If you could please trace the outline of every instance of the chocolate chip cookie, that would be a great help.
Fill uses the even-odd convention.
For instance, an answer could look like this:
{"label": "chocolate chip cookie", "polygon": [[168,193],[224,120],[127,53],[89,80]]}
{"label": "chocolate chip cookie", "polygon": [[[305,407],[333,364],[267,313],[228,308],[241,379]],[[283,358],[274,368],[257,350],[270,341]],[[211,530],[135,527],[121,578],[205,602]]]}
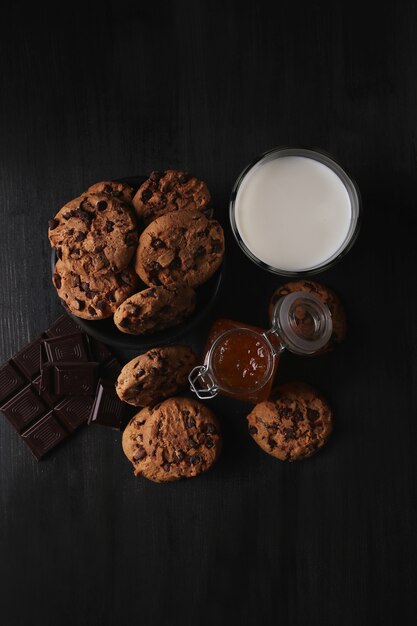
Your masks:
{"label": "chocolate chip cookie", "polygon": [[134,406],[145,406],[174,395],[187,385],[189,373],[196,363],[196,357],[192,350],[185,346],[171,346],[155,348],[135,358],[124,366],[117,380],[116,391],[120,399]]}
{"label": "chocolate chip cookie", "polygon": [[270,400],[257,404],[247,417],[250,434],[256,442],[265,452],[282,460],[292,461],[310,457],[326,444],[332,430],[332,411],[324,398],[311,387],[302,383],[290,383],[277,388]]}
{"label": "chocolate chip cookie", "polygon": [[65,266],[59,259],[56,265],[52,280],[60,298],[69,311],[78,317],[90,320],[98,320],[111,317],[119,305],[138,288],[139,279],[133,270],[129,267],[117,273],[110,271],[94,274],[89,276],[81,275]]}
{"label": "chocolate chip cookie", "polygon": [[[269,311],[270,321],[272,322],[273,311],[276,304],[280,298],[293,292],[300,291],[311,293],[316,296],[327,305],[331,314],[333,327],[332,335],[328,344],[314,355],[315,356],[333,349],[334,345],[340,343],[345,339],[346,333],[346,315],[343,307],[337,295],[329,288],[315,281],[309,280],[297,280],[299,281],[288,282],[277,289],[272,295],[269,306]],[[305,320],[306,326],[311,322],[311,316],[306,316]],[[302,317],[299,323],[303,323]]]}
{"label": "chocolate chip cookie", "polygon": [[193,477],[208,470],[218,458],[221,447],[220,427],[217,418],[206,406],[195,400],[188,398],[170,398],[155,406],[142,409],[130,422],[123,433],[122,443],[123,451],[133,466],[135,475],[142,475],[155,482],[167,482],[183,478]]}
{"label": "chocolate chip cookie", "polygon": [[168,285],[178,282],[184,282],[193,287],[200,285],[208,280],[221,264],[224,252],[224,238],[223,229],[217,221],[208,219],[199,211],[178,211],[158,218],[145,229],[140,237],[135,259],[135,269],[143,281],[149,285]]}
{"label": "chocolate chip cookie", "polygon": [[164,172],[153,171],[139,189],[133,199],[133,203],[137,216],[147,225],[155,219],[172,211],[185,210],[206,210],[210,201],[210,194],[205,183],[190,175],[186,172],[174,170],[168,170]]}
{"label": "chocolate chip cookie", "polygon": [[195,291],[183,283],[166,287],[162,286],[149,288],[135,294],[124,301],[114,314],[114,321],[117,327],[124,333],[137,335],[156,332],[177,325],[193,312],[196,302]]}
{"label": "chocolate chip cookie", "polygon": [[124,183],[112,181],[101,181],[91,186],[87,189],[86,194],[101,194],[106,196],[109,198],[117,198],[126,203],[129,204],[131,203],[134,195],[134,189],[128,185]]}
{"label": "chocolate chip cookie", "polygon": [[127,205],[116,198],[110,198],[102,194],[85,194],[66,204],[49,223],[49,237],[51,246],[55,248],[58,258],[68,267],[81,274],[87,275],[110,270],[116,271],[126,268],[136,249],[138,237],[135,220],[132,212]]}

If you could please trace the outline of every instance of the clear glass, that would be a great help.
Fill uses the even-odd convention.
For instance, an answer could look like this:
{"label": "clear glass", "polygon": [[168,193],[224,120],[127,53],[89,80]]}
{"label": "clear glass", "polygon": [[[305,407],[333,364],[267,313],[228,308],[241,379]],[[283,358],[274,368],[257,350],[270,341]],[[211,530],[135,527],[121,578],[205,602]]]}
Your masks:
{"label": "clear glass", "polygon": [[[233,187],[229,205],[230,211],[230,219],[232,230],[237,241],[242,250],[252,261],[265,270],[282,276],[297,277],[307,276],[325,271],[341,260],[352,247],[359,233],[362,214],[362,204],[359,190],[355,182],[332,156],[320,150],[298,147],[278,147],[264,153],[247,166],[238,177]],[[342,181],[347,191],[351,206],[351,219],[349,229],[344,241],[337,251],[323,263],[301,271],[290,271],[271,266],[257,258],[245,244],[239,232],[236,221],[235,209],[236,200],[239,189],[244,180],[251,170],[263,163],[286,156],[296,156],[314,159],[331,169]]]}

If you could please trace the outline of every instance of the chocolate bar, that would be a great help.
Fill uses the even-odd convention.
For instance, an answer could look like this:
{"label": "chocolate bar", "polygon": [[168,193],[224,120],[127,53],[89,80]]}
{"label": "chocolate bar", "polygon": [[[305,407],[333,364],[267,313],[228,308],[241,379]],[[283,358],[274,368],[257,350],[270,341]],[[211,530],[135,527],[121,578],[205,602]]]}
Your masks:
{"label": "chocolate bar", "polygon": [[[88,337],[70,316],[63,314],[46,331],[22,349],[0,368],[0,410],[16,430],[38,460],[62,441],[66,439],[78,428],[88,421],[95,400],[96,384],[99,368],[101,377],[109,378],[108,386],[114,388],[115,379],[121,369],[121,365],[105,345]],[[117,401],[113,399],[113,415],[119,426],[122,410],[123,404],[116,395]],[[102,419],[103,424],[114,427],[114,423],[106,413],[108,419]],[[98,412],[96,421],[101,424]],[[110,405],[103,403],[103,410]]]}

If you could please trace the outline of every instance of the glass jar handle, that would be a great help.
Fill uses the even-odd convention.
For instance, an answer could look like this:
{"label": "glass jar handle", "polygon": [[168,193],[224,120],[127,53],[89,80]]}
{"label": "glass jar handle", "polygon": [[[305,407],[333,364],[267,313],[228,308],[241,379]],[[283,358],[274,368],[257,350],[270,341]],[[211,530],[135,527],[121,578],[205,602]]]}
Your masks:
{"label": "glass jar handle", "polygon": [[195,366],[188,376],[191,390],[196,394],[199,399],[210,399],[215,397],[218,393],[218,388],[208,372],[207,366]]}

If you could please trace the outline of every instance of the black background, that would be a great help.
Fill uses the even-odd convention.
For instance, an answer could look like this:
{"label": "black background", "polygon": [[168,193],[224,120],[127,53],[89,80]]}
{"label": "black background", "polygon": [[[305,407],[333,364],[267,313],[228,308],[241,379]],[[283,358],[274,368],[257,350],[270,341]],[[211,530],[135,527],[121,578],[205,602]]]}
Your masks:
{"label": "black background", "polygon": [[[223,456],[215,469],[197,479],[161,486],[134,477],[114,431],[86,428],[38,464],[5,420],[0,420],[1,626],[53,625],[102,626],[138,623],[146,626],[218,624],[260,625],[406,625],[415,623],[416,495],[417,300],[415,282],[416,253],[417,9],[412,0],[356,7],[351,2],[146,2],[57,3],[53,11],[36,2],[30,9],[9,0],[2,10],[0,33],[0,188],[1,356],[4,361],[51,323],[61,311],[50,281],[47,218],[93,182],[171,167],[186,168],[207,181],[227,237],[228,255],[224,288],[213,317],[228,316],[258,324],[266,324],[266,305],[273,288],[285,281],[257,269],[237,248],[228,225],[228,196],[240,169],[261,152],[281,144],[318,146],[335,155],[357,180],[364,201],[364,223],[357,243],[342,263],[318,278],[341,294],[349,317],[349,338],[335,353],[318,359],[282,358],[279,375],[282,382],[297,378],[320,387],[334,407],[336,432],[327,447],[313,459],[290,466],[264,454],[246,433],[247,405],[219,398],[212,402],[222,421],[225,437]],[[201,348],[207,325],[185,339]]]}

